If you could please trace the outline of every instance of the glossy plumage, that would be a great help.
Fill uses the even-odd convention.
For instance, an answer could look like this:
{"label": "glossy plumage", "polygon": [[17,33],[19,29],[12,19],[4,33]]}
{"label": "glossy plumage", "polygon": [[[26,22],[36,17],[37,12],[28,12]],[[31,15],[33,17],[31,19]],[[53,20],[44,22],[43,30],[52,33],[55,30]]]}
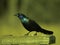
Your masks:
{"label": "glossy plumage", "polygon": [[[34,20],[30,19],[23,14],[18,13],[17,16],[21,21],[23,25],[29,32],[34,31],[43,33],[49,35],[53,34],[53,32],[51,31],[46,30],[40,27]],[[28,32],[27,34],[29,34]]]}

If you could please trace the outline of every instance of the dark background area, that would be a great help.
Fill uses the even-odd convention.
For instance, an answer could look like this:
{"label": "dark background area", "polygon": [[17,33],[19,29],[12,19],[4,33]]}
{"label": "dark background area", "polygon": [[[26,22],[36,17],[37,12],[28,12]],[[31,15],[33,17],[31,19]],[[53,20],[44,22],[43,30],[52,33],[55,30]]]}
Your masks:
{"label": "dark background area", "polygon": [[[10,1],[7,0],[0,0],[0,18],[2,18],[3,20],[4,16],[7,16],[3,14],[7,12],[8,13],[8,8],[9,10],[12,10],[12,8],[16,7],[14,10],[15,10],[16,12],[20,12],[21,13],[21,12],[27,15],[28,17],[32,18],[33,20],[36,20],[37,22],[42,22],[42,23],[60,23],[60,0],[26,0],[26,1],[25,0],[15,0],[15,1],[12,1],[12,4],[14,4],[15,1],[18,1],[16,2],[16,5],[11,5],[15,7],[10,8],[11,6],[9,7],[10,4],[9,4]],[[9,8],[10,8],[10,9]]]}

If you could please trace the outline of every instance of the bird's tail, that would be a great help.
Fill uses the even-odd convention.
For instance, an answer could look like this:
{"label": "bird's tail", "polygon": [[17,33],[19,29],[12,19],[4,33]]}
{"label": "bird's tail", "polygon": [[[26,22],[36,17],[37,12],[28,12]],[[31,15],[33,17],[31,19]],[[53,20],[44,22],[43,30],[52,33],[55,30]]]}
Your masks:
{"label": "bird's tail", "polygon": [[48,35],[52,35],[54,33],[52,31],[48,31],[48,30],[43,29],[41,30],[40,31],[40,32]]}

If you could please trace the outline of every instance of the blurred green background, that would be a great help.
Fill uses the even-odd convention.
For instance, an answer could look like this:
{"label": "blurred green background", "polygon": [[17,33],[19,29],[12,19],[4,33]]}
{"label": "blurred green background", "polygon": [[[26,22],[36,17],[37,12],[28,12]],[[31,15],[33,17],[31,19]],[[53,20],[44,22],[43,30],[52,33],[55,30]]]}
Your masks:
{"label": "blurred green background", "polygon": [[[53,45],[59,45],[60,43],[59,44],[60,40],[60,35],[59,37],[60,31],[60,0],[0,0],[0,36],[4,35],[8,35],[21,36],[27,33],[28,32],[22,25],[20,21],[17,17],[13,16],[18,12],[23,13],[30,18],[36,21],[42,28],[53,31],[55,36],[56,36],[57,40],[56,39],[56,44]],[[39,32],[38,35],[40,34]],[[30,35],[32,35],[31,33]],[[33,33],[33,32],[32,31],[32,33]]]}

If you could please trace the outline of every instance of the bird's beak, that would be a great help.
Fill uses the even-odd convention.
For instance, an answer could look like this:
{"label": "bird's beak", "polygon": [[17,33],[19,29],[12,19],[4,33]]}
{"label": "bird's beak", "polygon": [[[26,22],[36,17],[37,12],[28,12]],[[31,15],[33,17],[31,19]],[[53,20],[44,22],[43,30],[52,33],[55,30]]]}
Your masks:
{"label": "bird's beak", "polygon": [[13,15],[16,16],[18,15]]}

